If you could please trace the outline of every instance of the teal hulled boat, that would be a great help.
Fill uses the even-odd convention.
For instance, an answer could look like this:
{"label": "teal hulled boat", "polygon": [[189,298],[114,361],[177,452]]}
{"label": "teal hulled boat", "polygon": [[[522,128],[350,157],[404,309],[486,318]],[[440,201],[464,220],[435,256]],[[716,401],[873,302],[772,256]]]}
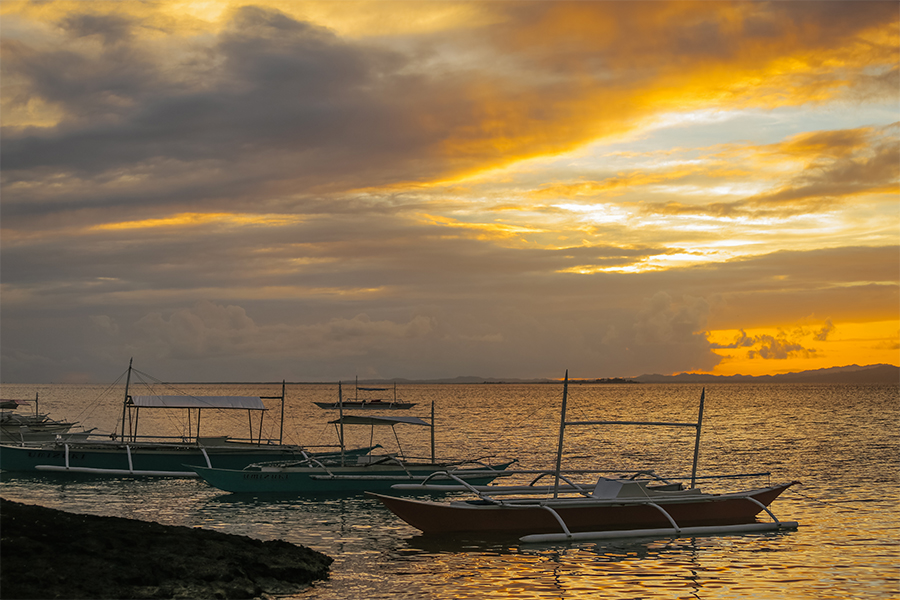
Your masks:
{"label": "teal hulled boat", "polygon": [[[193,466],[194,471],[214,487],[233,493],[361,493],[367,491],[389,490],[393,485],[403,483],[420,483],[430,475],[446,471],[474,485],[486,485],[504,474],[504,470],[512,463],[503,463],[495,466],[477,465],[417,464],[368,464],[364,462],[350,466],[318,465],[305,461],[294,465],[253,465],[241,470],[234,470]],[[448,477],[435,476],[430,480],[435,483],[455,482]]]}
{"label": "teal hulled boat", "polygon": [[[432,406],[431,422],[412,416],[343,415],[330,423],[335,425],[342,441],[344,425],[369,425],[373,430],[377,426],[389,426],[393,429],[398,424],[426,426],[431,428],[431,461],[408,461],[400,448],[400,455],[333,456],[329,459],[314,457],[292,462],[257,463],[242,469],[215,468],[194,466],[193,470],[214,487],[233,493],[294,493],[299,494],[336,492],[357,493],[390,489],[395,484],[420,483],[430,476],[433,483],[454,482],[449,475],[439,475],[444,471],[473,485],[487,485],[497,478],[505,475],[505,471],[514,461],[491,466],[475,461],[439,462],[435,461],[434,438],[434,415]],[[394,433],[399,448],[399,439]]]}
{"label": "teal hulled boat", "polygon": [[[322,457],[332,456],[332,453],[308,453],[301,446],[283,445],[260,445],[228,441],[223,438],[201,438],[197,441],[178,443],[96,441],[43,443],[38,445],[0,445],[0,468],[4,471],[26,471],[72,473],[118,476],[198,477],[191,467],[199,466],[240,469],[250,464],[265,461],[298,460],[310,455]],[[371,451],[374,446],[351,450],[347,454],[364,455]]]}
{"label": "teal hulled boat", "polygon": [[[129,395],[129,388],[133,369],[129,363],[126,382],[121,431],[109,436],[75,440],[58,439],[51,442],[0,445],[0,469],[7,471],[27,471],[73,473],[116,476],[151,476],[198,477],[192,466],[241,469],[253,463],[272,461],[304,460],[312,456],[325,458],[336,453],[341,456],[340,450],[310,454],[303,446],[282,444],[283,426],[278,439],[262,439],[262,421],[266,408],[263,399],[281,400],[282,424],[285,392],[283,382],[281,396],[191,396]],[[146,409],[172,409],[187,412],[188,430],[175,441],[154,436],[139,436],[137,432],[140,411]],[[250,433],[247,440],[235,440],[224,437],[200,437],[201,416],[208,410],[223,411],[247,410]],[[343,456],[367,454],[378,445],[343,452]],[[254,413],[258,424],[258,431],[254,438]]]}

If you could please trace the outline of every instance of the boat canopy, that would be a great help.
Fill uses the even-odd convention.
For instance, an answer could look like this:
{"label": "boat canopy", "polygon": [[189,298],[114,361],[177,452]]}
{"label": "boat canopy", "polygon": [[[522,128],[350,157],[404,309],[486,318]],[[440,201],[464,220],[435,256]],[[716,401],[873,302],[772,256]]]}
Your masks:
{"label": "boat canopy", "polygon": [[368,416],[344,415],[341,419],[337,419],[328,423],[333,424],[337,424],[341,423],[346,424],[377,425],[389,425],[391,426],[402,423],[416,425],[430,426],[430,423],[418,417],[406,416]]}
{"label": "boat canopy", "polygon": [[195,409],[207,408],[216,409],[230,409],[267,410],[260,397],[256,396],[185,396],[131,396],[131,404],[136,407],[156,408]]}

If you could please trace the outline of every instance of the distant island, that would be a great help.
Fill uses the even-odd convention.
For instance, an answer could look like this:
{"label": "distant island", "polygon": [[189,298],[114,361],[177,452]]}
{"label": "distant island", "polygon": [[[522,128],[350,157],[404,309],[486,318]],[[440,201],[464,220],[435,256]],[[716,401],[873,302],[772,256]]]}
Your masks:
{"label": "distant island", "polygon": [[[900,384],[900,367],[888,364],[865,365],[853,365],[783,374],[762,376],[736,375],[731,376],[685,373],[673,375],[648,374],[626,378],[589,378],[569,379],[574,383],[600,383],[617,384],[640,383],[808,383],[835,384]],[[528,379],[494,378],[471,376],[462,376],[448,379],[412,380],[399,378],[386,380],[359,380],[360,384],[488,384],[518,383],[522,384],[559,383],[556,379]]]}
{"label": "distant island", "polygon": [[774,375],[756,376],[738,375],[724,376],[684,373],[676,375],[641,375],[633,380],[643,383],[806,383],[863,384],[900,384],[900,367],[886,364],[864,366],[854,365]]}
{"label": "distant island", "polygon": [[[616,384],[666,383],[806,383],[829,384],[900,384],[900,367],[887,364],[864,365],[854,365],[765,376],[735,375],[730,376],[688,373],[674,375],[646,374],[634,377],[592,378],[575,378],[570,376],[569,383]],[[394,378],[390,379],[358,379],[354,383],[367,386],[375,385],[379,386],[412,384],[558,384],[561,379],[539,378],[528,379],[518,378],[501,378],[470,376],[458,376],[451,378],[421,379]],[[182,385],[195,384],[203,385],[214,384],[279,384],[283,381],[225,381],[213,382],[189,381],[177,383]],[[339,382],[319,381],[286,381],[292,385],[319,385]],[[346,386],[352,386],[354,381],[340,380]]]}

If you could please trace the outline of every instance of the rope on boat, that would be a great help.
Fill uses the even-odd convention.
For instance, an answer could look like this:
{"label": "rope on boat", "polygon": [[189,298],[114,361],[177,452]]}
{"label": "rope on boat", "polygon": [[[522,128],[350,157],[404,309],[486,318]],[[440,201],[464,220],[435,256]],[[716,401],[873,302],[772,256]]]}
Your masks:
{"label": "rope on boat", "polygon": [[110,384],[103,390],[91,401],[84,406],[75,418],[76,422],[82,422],[90,418],[99,405],[99,400],[111,392],[121,381],[125,377],[126,371],[121,374],[115,381]]}

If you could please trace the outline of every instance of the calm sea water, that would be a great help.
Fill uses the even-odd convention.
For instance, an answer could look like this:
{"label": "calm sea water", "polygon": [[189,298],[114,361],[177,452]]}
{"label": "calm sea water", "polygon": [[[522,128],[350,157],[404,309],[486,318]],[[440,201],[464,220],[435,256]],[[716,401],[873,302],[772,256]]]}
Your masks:
{"label": "calm sea water", "polygon": [[[282,539],[322,551],[334,558],[331,577],[295,597],[307,599],[422,599],[505,598],[566,599],[599,598],[797,599],[900,598],[900,513],[898,509],[900,388],[896,386],[729,384],[707,386],[700,468],[702,475],[771,471],[771,482],[801,480],[771,506],[779,519],[800,521],[801,529],[787,533],[535,546],[496,540],[461,539],[434,541],[401,522],[375,501],[359,496],[279,497],[228,495],[195,480],[2,475],[0,493],[4,498],[82,513],[144,519],[172,525],[197,526],[264,539]],[[398,396],[419,404],[407,414],[428,416],[433,402],[437,421],[436,443],[438,458],[518,459],[521,468],[551,468],[555,458],[562,385],[409,385],[398,387]],[[568,466],[617,470],[652,468],[666,475],[689,475],[693,451],[692,430],[608,427],[568,429],[565,455]],[[695,421],[701,386],[576,384],[569,387],[569,419]],[[2,397],[41,398],[41,410],[111,432],[121,414],[122,388],[57,385],[3,385]],[[336,414],[316,408],[311,402],[336,399],[336,385],[288,385],[285,430],[287,440],[309,445],[334,443],[336,436],[328,420]],[[279,395],[282,385],[180,385],[178,393]],[[396,429],[406,455],[427,456],[431,447],[427,428],[409,427]],[[142,430],[182,427],[176,420],[141,416]],[[278,437],[278,403],[269,401],[273,409],[263,424],[271,436]],[[369,444],[370,428],[346,428],[350,443]],[[390,451],[398,448],[389,428],[373,435]],[[755,482],[704,483],[711,492]],[[225,426],[232,434],[243,434],[247,417]]]}

